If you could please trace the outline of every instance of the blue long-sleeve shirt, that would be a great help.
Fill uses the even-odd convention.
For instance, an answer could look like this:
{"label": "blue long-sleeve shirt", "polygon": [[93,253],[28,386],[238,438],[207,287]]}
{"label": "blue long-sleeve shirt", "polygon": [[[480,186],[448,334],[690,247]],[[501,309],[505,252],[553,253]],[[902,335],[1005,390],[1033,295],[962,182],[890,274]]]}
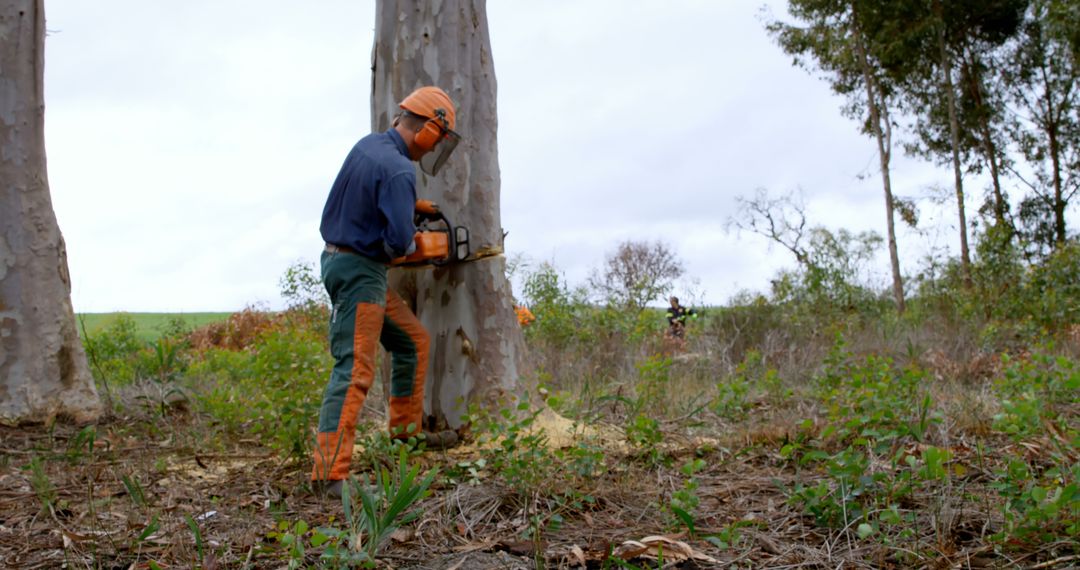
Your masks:
{"label": "blue long-sleeve shirt", "polygon": [[413,220],[416,197],[414,165],[410,159],[406,144],[394,128],[385,132],[370,134],[357,142],[347,156],[332,186],[323,211],[320,232],[327,243],[350,248],[363,255],[382,262],[405,255],[412,245],[416,229]]}

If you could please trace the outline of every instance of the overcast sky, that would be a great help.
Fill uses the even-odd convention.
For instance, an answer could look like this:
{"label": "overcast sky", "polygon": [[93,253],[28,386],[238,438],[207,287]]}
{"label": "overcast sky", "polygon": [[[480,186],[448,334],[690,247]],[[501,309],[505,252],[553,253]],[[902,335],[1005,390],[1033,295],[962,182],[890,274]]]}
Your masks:
{"label": "overcast sky", "polygon": [[[317,228],[327,191],[348,149],[369,130],[370,64],[374,1],[239,1],[51,0],[47,1],[46,134],[50,185],[55,209],[68,246],[75,309],[80,312],[236,310],[250,304],[281,308],[278,279],[293,261],[316,262],[322,245]],[[725,221],[736,211],[736,198],[763,186],[775,194],[802,187],[812,225],[884,232],[884,208],[874,143],[838,112],[843,101],[831,93],[827,83],[795,67],[763,30],[761,1],[669,0],[489,0],[488,13],[498,89],[502,216],[508,254],[556,264],[571,284],[581,283],[622,240],[664,240],[686,264],[686,275],[676,293],[717,305],[739,290],[765,291],[777,269],[795,264],[790,254],[754,235],[725,232]],[[916,270],[922,252],[953,246],[955,230],[950,209],[935,217],[927,202],[923,233],[902,229],[900,249],[906,273]],[[898,156],[892,178],[898,195],[921,198],[951,179],[951,172]],[[774,16],[786,16],[783,2],[769,2]]]}

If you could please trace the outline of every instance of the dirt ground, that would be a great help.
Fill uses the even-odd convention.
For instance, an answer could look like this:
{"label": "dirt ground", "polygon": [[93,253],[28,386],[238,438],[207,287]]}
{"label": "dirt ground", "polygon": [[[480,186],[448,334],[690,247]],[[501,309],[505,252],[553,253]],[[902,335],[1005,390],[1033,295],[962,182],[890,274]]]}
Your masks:
{"label": "dirt ground", "polygon": [[[985,538],[997,521],[972,507],[978,500],[941,505],[924,496],[908,507],[921,513],[916,546],[856,540],[851,529],[823,529],[787,503],[783,488],[800,476],[769,447],[748,441],[742,446],[728,444],[696,450],[708,463],[700,474],[698,536],[738,532],[726,549],[680,531],[660,505],[683,483],[678,458],[670,468],[644,468],[612,448],[606,474],[589,484],[593,501],[579,509],[563,508],[538,495],[524,500],[493,478],[470,484],[439,484],[420,505],[421,517],[395,535],[377,559],[379,569],[615,568],[609,555],[651,545],[666,540],[663,568],[996,568],[1003,567],[1068,568],[1080,563],[1078,554],[1053,546],[1021,553],[1003,551]],[[273,535],[282,521],[290,526],[301,520],[310,528],[342,524],[342,503],[312,495],[307,483],[309,465],[283,461],[253,440],[219,441],[209,420],[184,411],[163,417],[147,413],[113,418],[96,426],[93,439],[77,426],[0,428],[0,568],[285,568],[291,555]],[[427,467],[452,465],[476,454],[467,447],[447,452],[428,452],[420,458]],[[559,525],[550,516],[538,540],[530,540],[528,511],[559,514]],[[625,568],[657,568],[660,564],[645,547],[639,555],[626,554]],[[967,494],[976,497],[985,492],[972,459]],[[319,567],[318,548],[291,558],[303,567]]]}

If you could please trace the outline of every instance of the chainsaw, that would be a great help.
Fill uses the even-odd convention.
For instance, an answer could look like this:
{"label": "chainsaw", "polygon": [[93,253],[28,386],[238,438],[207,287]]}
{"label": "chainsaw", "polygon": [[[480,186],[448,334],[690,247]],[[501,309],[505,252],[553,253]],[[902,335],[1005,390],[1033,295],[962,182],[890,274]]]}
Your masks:
{"label": "chainsaw", "polygon": [[414,222],[418,230],[414,237],[415,251],[404,258],[394,259],[393,266],[416,267],[430,265],[441,266],[457,262],[471,261],[469,229],[463,226],[454,226],[443,212],[433,202],[426,200],[417,200],[415,209]]}

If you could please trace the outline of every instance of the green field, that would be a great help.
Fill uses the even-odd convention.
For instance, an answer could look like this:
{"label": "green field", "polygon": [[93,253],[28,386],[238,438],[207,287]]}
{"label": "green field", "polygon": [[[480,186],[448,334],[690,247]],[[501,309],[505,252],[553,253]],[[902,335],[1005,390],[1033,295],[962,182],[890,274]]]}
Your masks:
{"label": "green field", "polygon": [[93,334],[106,328],[121,315],[127,316],[135,322],[138,336],[142,339],[149,341],[158,338],[173,319],[180,319],[190,328],[196,328],[212,322],[223,321],[233,313],[227,312],[164,313],[144,313],[112,312],[110,313],[80,313],[76,315],[81,335],[84,328],[87,334]]}

